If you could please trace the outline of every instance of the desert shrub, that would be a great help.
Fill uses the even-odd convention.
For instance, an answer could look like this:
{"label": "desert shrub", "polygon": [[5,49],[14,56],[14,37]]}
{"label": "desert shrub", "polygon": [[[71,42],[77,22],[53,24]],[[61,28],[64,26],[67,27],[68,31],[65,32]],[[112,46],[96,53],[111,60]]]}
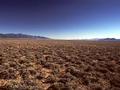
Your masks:
{"label": "desert shrub", "polygon": [[35,75],[37,72],[34,70],[29,70],[29,71],[31,75]]}
{"label": "desert shrub", "polygon": [[24,60],[20,59],[19,62],[21,64],[27,63],[26,62],[26,60]]}
{"label": "desert shrub", "polygon": [[67,78],[71,80],[77,79],[76,78],[76,77],[72,75],[68,72],[66,73],[61,73],[60,78]]}
{"label": "desert shrub", "polygon": [[36,63],[38,65],[44,64],[44,61],[40,60],[37,60]]}
{"label": "desert shrub", "polygon": [[29,64],[25,64],[26,67],[32,67],[34,65],[32,65],[28,63]]}
{"label": "desert shrub", "polygon": [[35,58],[38,59],[42,58],[40,54],[35,54]]}
{"label": "desert shrub", "polygon": [[9,69],[8,70],[9,74],[9,78],[12,79],[16,79],[18,75],[17,74],[15,69],[11,68]]}
{"label": "desert shrub", "polygon": [[46,90],[63,90],[61,89],[65,86],[64,85],[63,83],[57,83],[57,82],[53,84]]}
{"label": "desert shrub", "polygon": [[36,83],[35,79],[26,79],[25,81],[24,79],[24,84],[29,85],[27,86],[31,85],[29,86],[33,86],[37,85],[37,81]]}
{"label": "desert shrub", "polygon": [[4,64],[1,65],[5,68],[3,69],[8,69],[10,67],[9,64],[2,63]]}
{"label": "desert shrub", "polygon": [[91,86],[91,90],[103,90],[103,88],[101,86],[93,85]]}
{"label": "desert shrub", "polygon": [[31,60],[26,57],[27,56],[23,56],[17,61],[21,64],[28,64]]}
{"label": "desert shrub", "polygon": [[51,75],[47,77],[45,81],[45,83],[53,83],[57,81],[57,80],[56,76]]}
{"label": "desert shrub", "polygon": [[19,71],[20,76],[24,79],[22,80],[24,80],[28,78],[30,74],[30,72],[28,70],[24,69],[25,70],[22,69],[20,70]]}
{"label": "desert shrub", "polygon": [[17,68],[17,63],[15,62],[11,62],[9,63],[10,67],[12,67]]}
{"label": "desert shrub", "polygon": [[32,84],[29,85],[25,83],[21,82],[20,83],[12,81],[9,82],[5,84],[5,85],[1,87],[1,89],[6,90],[44,90],[42,86],[41,88],[41,85],[37,84],[31,85]]}
{"label": "desert shrub", "polygon": [[38,63],[42,64],[40,65],[44,65],[48,62],[46,60],[42,60]]}
{"label": "desert shrub", "polygon": [[61,78],[58,82],[64,83],[64,84],[71,81],[70,80],[69,78]]}
{"label": "desert shrub", "polygon": [[48,88],[48,90],[74,90],[73,87],[74,86],[70,83],[65,84],[58,82],[55,83]]}
{"label": "desert shrub", "polygon": [[27,69],[26,64],[19,64],[19,68],[20,70],[24,70],[25,69],[26,70]]}
{"label": "desert shrub", "polygon": [[105,73],[102,77],[103,77],[103,78],[108,80],[113,78],[114,74],[110,72]]}
{"label": "desert shrub", "polygon": [[98,82],[99,79],[98,78],[93,76],[94,77],[89,77],[88,79],[91,83],[95,83]]}
{"label": "desert shrub", "polygon": [[106,89],[107,90],[120,90],[120,87],[114,87]]}
{"label": "desert shrub", "polygon": [[74,70],[76,70],[76,68],[72,66],[69,66],[66,70],[66,72],[70,72],[70,73]]}
{"label": "desert shrub", "polygon": [[101,67],[97,67],[94,69],[98,72],[104,73],[103,74],[108,72],[109,71],[105,68]]}
{"label": "desert shrub", "polygon": [[50,56],[46,56],[45,58],[47,62],[53,61],[52,57]]}
{"label": "desert shrub", "polygon": [[57,62],[57,64],[64,64],[65,61],[62,59],[60,58],[56,60]]}
{"label": "desert shrub", "polygon": [[35,60],[34,54],[33,56],[30,55],[26,55],[26,59],[27,63],[32,62]]}
{"label": "desert shrub", "polygon": [[41,73],[37,76],[35,77],[40,80],[44,78],[46,74],[43,70],[42,72],[39,72]]}
{"label": "desert shrub", "polygon": [[81,77],[82,78],[84,74],[84,72],[79,70],[72,66],[68,67],[66,70],[66,72],[69,72],[76,77],[79,78]]}
{"label": "desert shrub", "polygon": [[53,69],[51,73],[54,75],[60,74],[59,73],[59,69],[57,68],[55,69]]}
{"label": "desert shrub", "polygon": [[115,87],[119,87],[120,89],[120,75],[115,75],[111,78],[110,83],[111,85]]}
{"label": "desert shrub", "polygon": [[70,82],[67,82],[64,86],[62,90],[76,90],[77,86]]}
{"label": "desert shrub", "polygon": [[8,70],[4,70],[0,71],[0,79],[16,79],[17,77],[16,71],[14,69],[10,69]]}
{"label": "desert shrub", "polygon": [[[117,67],[116,70],[118,73],[120,73],[120,66]],[[120,64],[119,64],[120,65]]]}
{"label": "desert shrub", "polygon": [[47,62],[44,66],[45,67],[49,69],[54,69],[52,70],[56,69],[59,69],[60,67],[58,64],[52,63]]}
{"label": "desert shrub", "polygon": [[41,71],[42,67],[41,65],[37,65],[37,69],[36,69],[38,72]]}
{"label": "desert shrub", "polygon": [[89,80],[84,78],[83,80],[82,78],[82,84],[87,86],[89,84]]}
{"label": "desert shrub", "polygon": [[4,61],[0,56],[0,64],[1,66]]}
{"label": "desert shrub", "polygon": [[70,64],[65,64],[66,67],[70,67]]}
{"label": "desert shrub", "polygon": [[91,83],[96,83],[100,80],[99,79],[98,75],[94,72],[89,72],[91,73],[86,73],[83,77],[82,79],[90,82]]}
{"label": "desert shrub", "polygon": [[91,66],[88,66],[85,70],[86,72],[90,72],[94,70],[93,69]]}
{"label": "desert shrub", "polygon": [[0,79],[8,79],[9,78],[9,74],[8,71],[4,70],[2,71],[0,71]]}

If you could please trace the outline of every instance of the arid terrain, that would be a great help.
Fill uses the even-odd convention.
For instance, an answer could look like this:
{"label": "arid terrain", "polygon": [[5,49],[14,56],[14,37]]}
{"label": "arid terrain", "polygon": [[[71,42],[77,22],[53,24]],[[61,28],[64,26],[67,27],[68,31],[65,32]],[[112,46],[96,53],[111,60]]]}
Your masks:
{"label": "arid terrain", "polygon": [[78,41],[46,40],[38,40],[6,39],[1,39],[0,42],[0,90],[120,90],[120,42],[116,41]]}

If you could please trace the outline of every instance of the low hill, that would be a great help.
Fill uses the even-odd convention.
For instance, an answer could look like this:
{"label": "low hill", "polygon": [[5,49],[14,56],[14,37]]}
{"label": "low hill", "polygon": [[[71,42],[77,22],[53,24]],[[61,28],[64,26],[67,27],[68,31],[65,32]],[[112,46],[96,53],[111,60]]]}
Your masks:
{"label": "low hill", "polygon": [[102,38],[104,39],[100,39],[98,40],[109,41],[119,41],[120,39],[112,38]]}

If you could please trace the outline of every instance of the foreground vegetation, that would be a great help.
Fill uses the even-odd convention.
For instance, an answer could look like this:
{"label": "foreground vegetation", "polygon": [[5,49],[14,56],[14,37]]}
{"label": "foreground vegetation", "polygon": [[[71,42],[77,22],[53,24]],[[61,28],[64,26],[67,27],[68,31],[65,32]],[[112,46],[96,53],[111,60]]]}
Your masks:
{"label": "foreground vegetation", "polygon": [[12,39],[6,40],[2,40],[1,38],[0,43],[0,90],[120,90],[120,42],[96,41],[66,41],[46,40],[10,40]]}

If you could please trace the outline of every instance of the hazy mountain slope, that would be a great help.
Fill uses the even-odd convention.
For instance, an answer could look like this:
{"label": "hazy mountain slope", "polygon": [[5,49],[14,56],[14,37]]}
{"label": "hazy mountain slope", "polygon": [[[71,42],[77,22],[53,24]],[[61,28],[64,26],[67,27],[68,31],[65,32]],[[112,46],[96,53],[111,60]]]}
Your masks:
{"label": "hazy mountain slope", "polygon": [[50,39],[46,37],[36,36],[23,34],[15,34],[9,33],[11,34],[0,34],[0,38],[23,38],[36,39]]}

